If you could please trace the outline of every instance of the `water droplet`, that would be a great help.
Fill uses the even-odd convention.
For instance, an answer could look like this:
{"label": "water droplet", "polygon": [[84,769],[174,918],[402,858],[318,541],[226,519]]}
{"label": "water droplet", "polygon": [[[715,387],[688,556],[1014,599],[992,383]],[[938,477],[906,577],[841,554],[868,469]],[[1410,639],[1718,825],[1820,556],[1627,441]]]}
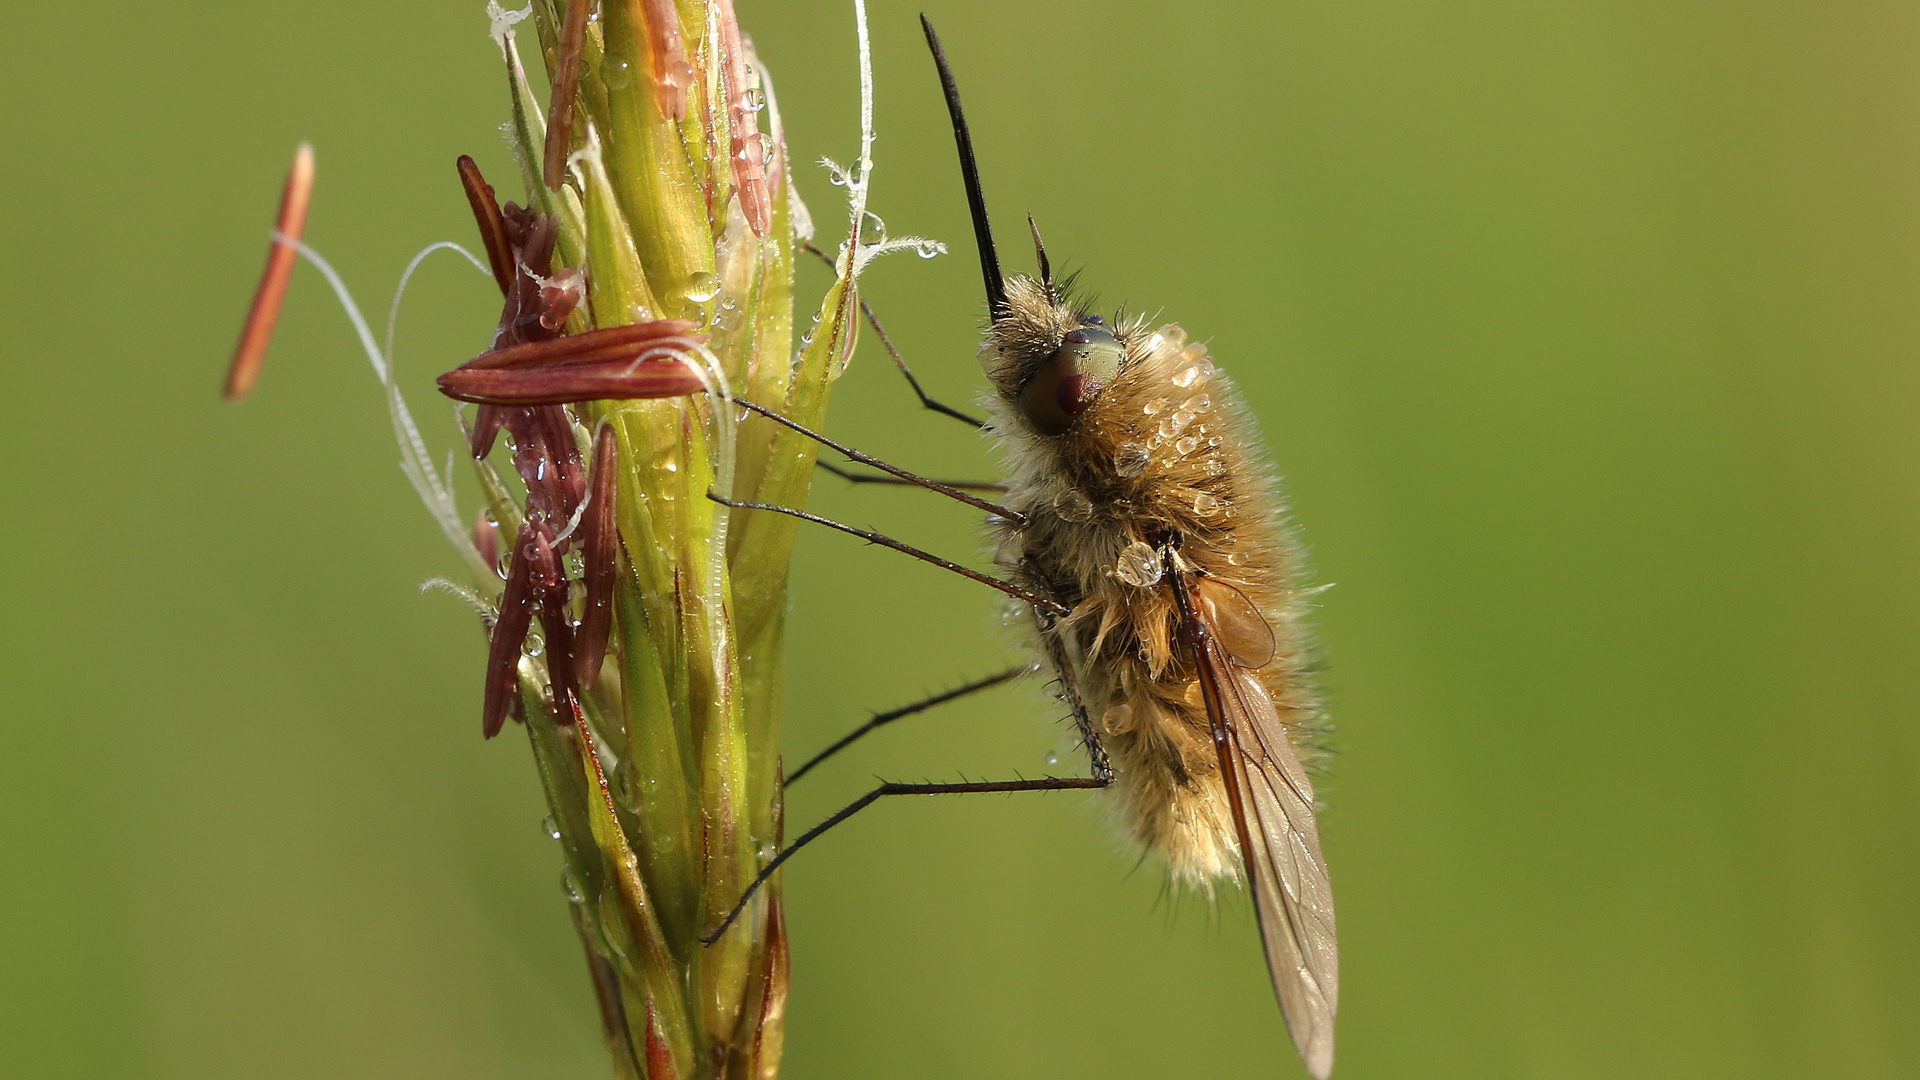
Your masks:
{"label": "water droplet", "polygon": [[717,275],[709,272],[699,271],[690,275],[685,292],[687,298],[698,303],[703,303],[711,299],[718,293],[721,283]]}
{"label": "water droplet", "polygon": [[613,888],[601,892],[598,903],[599,937],[603,940],[610,958],[625,965],[630,965],[630,959],[622,943],[625,938],[625,917]]}
{"label": "water droplet", "polygon": [[673,473],[677,472],[677,462],[669,460],[661,463],[661,467],[668,473]]}
{"label": "water droplet", "polygon": [[1189,454],[1199,446],[1200,441],[1196,436],[1189,435],[1179,439],[1174,445],[1177,452],[1182,455]]}
{"label": "water droplet", "polygon": [[1056,510],[1063,519],[1072,522],[1085,522],[1093,516],[1094,508],[1088,497],[1076,489],[1069,489],[1056,500]]}
{"label": "water droplet", "polygon": [[1208,438],[1206,444],[1210,447],[1216,447],[1220,445],[1222,441],[1221,437],[1216,435]]}
{"label": "water droplet", "polygon": [[1209,493],[1201,492],[1194,497],[1193,506],[1195,512],[1202,515],[1210,515],[1218,512],[1222,504],[1220,500]]}
{"label": "water droplet", "polygon": [[529,632],[522,649],[528,657],[537,657],[543,654],[545,645],[544,638],[538,632]]}
{"label": "water droplet", "polygon": [[1136,443],[1124,443],[1118,448],[1115,458],[1115,470],[1118,475],[1125,478],[1137,477],[1143,473],[1150,460],[1150,454],[1146,448]]}
{"label": "water droplet", "polygon": [[629,61],[609,54],[603,61],[601,67],[602,80],[607,89],[614,90],[624,89],[632,83],[632,66]]}
{"label": "water droplet", "polygon": [[1057,753],[1050,751],[1044,757],[1045,764],[1049,766],[1057,766],[1060,762],[1060,758]]}
{"label": "water droplet", "polygon": [[1191,398],[1182,406],[1183,410],[1197,413],[1205,411],[1210,407],[1210,396],[1203,393]]}
{"label": "water droplet", "polygon": [[563,891],[572,904],[584,904],[586,899],[584,889],[573,868],[569,866],[563,871],[561,884]]}
{"label": "water droplet", "polygon": [[1142,408],[1143,413],[1150,416],[1160,414],[1166,407],[1168,403],[1163,400],[1155,399],[1144,404]]}
{"label": "water droplet", "polygon": [[1249,560],[1248,554],[1243,551],[1237,551],[1227,555],[1227,561],[1230,565],[1239,566],[1246,565]]}
{"label": "water droplet", "polygon": [[1171,380],[1175,386],[1183,388],[1190,386],[1195,380],[1199,373],[1197,367],[1190,366],[1177,373]]}
{"label": "water droplet", "polygon": [[567,553],[563,559],[566,576],[576,579],[583,578],[585,569],[585,556],[583,551],[576,549]]}
{"label": "water droplet", "polygon": [[554,815],[549,813],[542,819],[542,827],[550,839],[559,840],[562,835]]}
{"label": "water droplet", "polygon": [[1162,576],[1163,571],[1159,557],[1153,548],[1143,542],[1134,541],[1123,550],[1112,573],[1123,582],[1138,587],[1150,587],[1158,583]]}
{"label": "water droplet", "polygon": [[770,159],[775,155],[776,145],[774,138],[771,134],[762,132],[757,134],[757,138],[763,158]]}

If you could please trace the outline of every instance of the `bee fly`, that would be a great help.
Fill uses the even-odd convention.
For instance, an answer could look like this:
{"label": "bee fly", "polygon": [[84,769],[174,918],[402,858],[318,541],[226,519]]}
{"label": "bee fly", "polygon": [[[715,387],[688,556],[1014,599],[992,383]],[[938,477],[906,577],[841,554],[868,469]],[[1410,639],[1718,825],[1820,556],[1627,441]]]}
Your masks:
{"label": "bee fly", "polygon": [[[1035,228],[1039,277],[1002,274],[956,84],[936,33],[922,16],[951,116],[982,267],[990,321],[979,355],[992,388],[985,427],[999,442],[1009,465],[1000,503],[989,503],[799,430],[891,477],[852,477],[927,486],[988,511],[1004,580],[993,579],[881,536],[783,507],[725,501],[744,508],[792,514],[850,532],[983,581],[1018,599],[1032,614],[1032,638],[1071,710],[1091,761],[1091,776],[956,784],[885,784],[797,839],[761,872],[756,887],[798,849],[882,796],[1112,787],[1133,838],[1164,856],[1175,880],[1204,887],[1223,879],[1243,879],[1251,892],[1271,978],[1296,1048],[1311,1075],[1324,1080],[1332,1070],[1337,987],[1335,923],[1328,873],[1318,840],[1313,789],[1302,764],[1321,718],[1301,623],[1307,593],[1292,580],[1298,560],[1253,424],[1224,375],[1176,325],[1150,329],[1139,319],[1108,321],[1080,308],[1055,280]],[[876,718],[791,774],[791,781],[877,725],[1020,675],[1010,671]],[[920,394],[929,409],[969,418]]]}

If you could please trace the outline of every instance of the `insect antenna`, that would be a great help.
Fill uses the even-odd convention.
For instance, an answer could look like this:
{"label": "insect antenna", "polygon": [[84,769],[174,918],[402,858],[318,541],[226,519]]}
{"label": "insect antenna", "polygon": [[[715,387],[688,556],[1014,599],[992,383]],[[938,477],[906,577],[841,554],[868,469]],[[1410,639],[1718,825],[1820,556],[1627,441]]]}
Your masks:
{"label": "insect antenna", "polygon": [[1027,217],[1034,244],[1036,259],[1042,283],[1051,295],[1052,283],[1050,264],[1039,229],[1031,213]]}
{"label": "insect antenna", "polygon": [[927,16],[923,12],[921,22],[939,74],[952,124],[984,279],[990,318],[997,321],[1007,313],[1008,305],[1005,287],[992,234],[969,129],[965,119],[955,79],[939,38]]}

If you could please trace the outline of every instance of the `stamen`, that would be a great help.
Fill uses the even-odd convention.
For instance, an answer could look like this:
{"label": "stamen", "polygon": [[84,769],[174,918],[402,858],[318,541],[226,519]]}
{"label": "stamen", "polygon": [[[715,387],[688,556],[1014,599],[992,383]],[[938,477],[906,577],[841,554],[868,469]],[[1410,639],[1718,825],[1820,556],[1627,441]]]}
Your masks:
{"label": "stamen", "polygon": [[522,528],[504,588],[490,642],[483,699],[483,736],[489,739],[497,735],[517,694],[519,657],[533,616],[532,559],[531,555],[540,526],[531,520]]}
{"label": "stamen", "polygon": [[467,155],[461,155],[456,163],[464,189],[476,220],[492,273],[503,294],[511,287],[515,262],[498,202],[494,190],[484,179],[473,159]]}
{"label": "stamen", "polygon": [[297,257],[297,245],[302,234],[311,199],[314,175],[314,156],[310,144],[301,143],[286,180],[273,239],[268,258],[231,363],[225,387],[226,400],[244,399],[256,380],[270,344]]}
{"label": "stamen", "polygon": [[674,0],[642,0],[641,6],[645,32],[645,40],[658,101],[662,113],[676,121],[685,120],[688,92],[693,74],[685,53],[679,16]]}
{"label": "stamen", "polygon": [[766,237],[771,221],[771,204],[766,173],[765,148],[760,138],[756,113],[751,101],[745,54],[732,0],[717,0],[722,59],[721,71],[726,88],[730,136],[730,158],[734,182],[745,218],[757,236]]}
{"label": "stamen", "polygon": [[565,180],[566,163],[573,130],[573,112],[577,96],[591,0],[568,0],[558,46],[544,148],[543,177],[547,188],[557,190]]}
{"label": "stamen", "polygon": [[589,480],[591,488],[582,525],[584,605],[575,646],[577,680],[582,686],[590,688],[596,681],[605,657],[611,628],[611,603],[618,549],[614,501],[617,484],[617,443],[612,425],[602,424],[596,438]]}
{"label": "stamen", "polygon": [[480,354],[456,370],[528,368],[557,365],[596,363],[617,359],[631,360],[647,347],[683,344],[689,348],[699,339],[692,331],[694,324],[686,320],[661,320],[598,329],[552,339],[514,345]]}
{"label": "stamen", "polygon": [[654,349],[630,359],[518,369],[461,368],[438,378],[441,391],[451,398],[486,405],[561,405],[597,400],[657,399],[679,397],[702,391],[705,386],[698,373],[681,359],[678,349]]}

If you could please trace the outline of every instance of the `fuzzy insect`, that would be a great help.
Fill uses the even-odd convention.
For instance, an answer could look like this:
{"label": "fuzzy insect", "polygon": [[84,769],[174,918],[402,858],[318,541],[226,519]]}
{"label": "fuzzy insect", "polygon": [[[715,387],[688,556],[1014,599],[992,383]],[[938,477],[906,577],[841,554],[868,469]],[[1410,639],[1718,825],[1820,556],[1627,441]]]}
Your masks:
{"label": "fuzzy insect", "polygon": [[1011,580],[1070,609],[1066,617],[1035,616],[1032,631],[1040,652],[1065,685],[1078,686],[1078,717],[1099,772],[1103,747],[1129,831],[1140,844],[1164,855],[1174,878],[1197,885],[1243,877],[1251,891],[1273,983],[1298,1051],[1313,1076],[1331,1073],[1337,990],[1336,920],[1303,756],[1311,756],[1323,712],[1308,674],[1299,559],[1254,425],[1227,376],[1175,325],[1151,329],[1138,319],[1112,325],[1076,304],[1053,280],[1035,230],[1040,277],[1001,275],[956,88],[932,26],[925,24],[948,98],[976,229],[991,319],[979,356],[991,385],[988,428],[1008,460],[1006,506],[1022,517],[992,519],[998,561]]}

